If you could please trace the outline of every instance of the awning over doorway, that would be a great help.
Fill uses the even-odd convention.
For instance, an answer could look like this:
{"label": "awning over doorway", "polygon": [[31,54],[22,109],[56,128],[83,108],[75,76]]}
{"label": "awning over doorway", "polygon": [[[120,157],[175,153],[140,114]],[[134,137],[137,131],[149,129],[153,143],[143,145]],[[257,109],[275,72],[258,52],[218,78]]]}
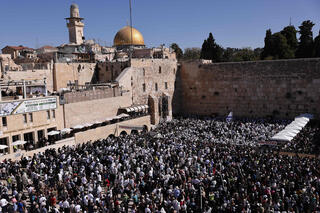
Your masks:
{"label": "awning over doorway", "polygon": [[140,112],[144,111],[150,107],[147,105],[135,105],[137,106],[132,106],[124,108],[120,108],[126,111],[127,112]]}

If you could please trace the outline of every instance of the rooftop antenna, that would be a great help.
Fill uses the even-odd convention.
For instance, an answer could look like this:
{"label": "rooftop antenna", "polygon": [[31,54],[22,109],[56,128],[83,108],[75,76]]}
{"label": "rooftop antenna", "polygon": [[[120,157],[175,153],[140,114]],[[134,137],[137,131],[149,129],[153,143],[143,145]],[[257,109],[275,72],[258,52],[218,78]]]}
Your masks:
{"label": "rooftop antenna", "polygon": [[132,7],[131,0],[129,0],[130,15],[130,23],[131,37],[130,52],[130,62],[131,64],[132,55],[133,47],[132,49],[133,40],[133,36],[132,21]]}
{"label": "rooftop antenna", "polygon": [[290,16],[290,21],[289,26],[292,26],[291,18]]}

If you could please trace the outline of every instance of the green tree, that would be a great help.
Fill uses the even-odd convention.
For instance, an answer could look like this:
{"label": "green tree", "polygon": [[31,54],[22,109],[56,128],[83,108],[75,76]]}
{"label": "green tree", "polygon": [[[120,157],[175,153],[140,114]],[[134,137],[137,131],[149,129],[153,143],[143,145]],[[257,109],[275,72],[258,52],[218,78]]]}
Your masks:
{"label": "green tree", "polygon": [[281,31],[281,34],[285,36],[287,40],[287,43],[292,50],[293,51],[295,52],[298,46],[298,42],[297,37],[296,35],[297,31],[294,26],[290,25],[286,27]]}
{"label": "green tree", "polygon": [[320,57],[320,32],[319,30],[319,34],[314,40],[314,57]]}
{"label": "green tree", "polygon": [[204,41],[202,47],[200,56],[202,60],[203,59],[211,60],[214,62],[218,62],[222,61],[223,52],[223,48],[216,43],[214,38],[213,37],[212,33],[209,33],[209,35],[208,39]]}
{"label": "green tree", "polygon": [[175,51],[177,59],[178,59],[182,58],[183,54],[183,53],[182,49],[177,45],[179,44],[173,43],[172,43],[170,47]]}
{"label": "green tree", "polygon": [[183,59],[200,59],[200,52],[201,52],[200,48],[193,47],[195,48],[186,48],[184,51]]}
{"label": "green tree", "polygon": [[272,38],[272,34],[271,29],[269,29],[266,31],[266,35],[264,40],[265,44],[265,45],[261,54],[261,59],[267,59],[265,58],[269,57],[273,55],[273,49]]}
{"label": "green tree", "polygon": [[227,62],[231,62],[235,60],[233,60],[234,58],[234,48],[226,47],[228,48],[224,49],[222,57],[222,61]]}
{"label": "green tree", "polygon": [[313,36],[312,29],[314,25],[310,20],[306,20],[308,21],[304,21],[299,27],[300,31],[300,40],[297,51],[296,52],[296,57],[299,58],[305,58],[312,57],[313,55]]}
{"label": "green tree", "polygon": [[208,59],[210,57],[209,54],[209,50],[210,52],[207,40],[204,40],[203,44],[202,45],[200,56],[201,59]]}
{"label": "green tree", "polygon": [[287,42],[287,40],[285,36],[279,32],[272,35],[272,40],[273,48],[272,55],[274,59],[287,59],[294,58],[294,52],[290,47]]}

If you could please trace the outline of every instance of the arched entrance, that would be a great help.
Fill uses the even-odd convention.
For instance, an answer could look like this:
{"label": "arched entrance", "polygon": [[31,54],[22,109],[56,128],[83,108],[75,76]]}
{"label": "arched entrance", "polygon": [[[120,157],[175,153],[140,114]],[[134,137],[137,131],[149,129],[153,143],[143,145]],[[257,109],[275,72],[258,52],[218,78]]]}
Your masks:
{"label": "arched entrance", "polygon": [[126,136],[127,134],[127,132],[125,131],[121,131],[120,136]]}
{"label": "arched entrance", "polygon": [[169,95],[165,94],[163,94],[159,99],[158,105],[159,109],[159,115],[160,121],[166,121],[168,116],[169,116]]}
{"label": "arched entrance", "polygon": [[138,130],[131,130],[131,135],[138,135]]}

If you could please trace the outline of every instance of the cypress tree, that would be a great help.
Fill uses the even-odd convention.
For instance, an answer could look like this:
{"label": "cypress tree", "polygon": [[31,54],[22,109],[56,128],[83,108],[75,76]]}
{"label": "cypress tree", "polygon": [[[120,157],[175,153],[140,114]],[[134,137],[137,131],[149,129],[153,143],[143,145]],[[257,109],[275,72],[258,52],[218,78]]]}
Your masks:
{"label": "cypress tree", "polygon": [[302,23],[300,27],[299,25],[300,33],[300,40],[297,51],[296,52],[296,57],[299,58],[305,58],[312,57],[313,55],[314,50],[313,45],[313,36],[312,29],[314,25],[310,20],[307,20]]}

